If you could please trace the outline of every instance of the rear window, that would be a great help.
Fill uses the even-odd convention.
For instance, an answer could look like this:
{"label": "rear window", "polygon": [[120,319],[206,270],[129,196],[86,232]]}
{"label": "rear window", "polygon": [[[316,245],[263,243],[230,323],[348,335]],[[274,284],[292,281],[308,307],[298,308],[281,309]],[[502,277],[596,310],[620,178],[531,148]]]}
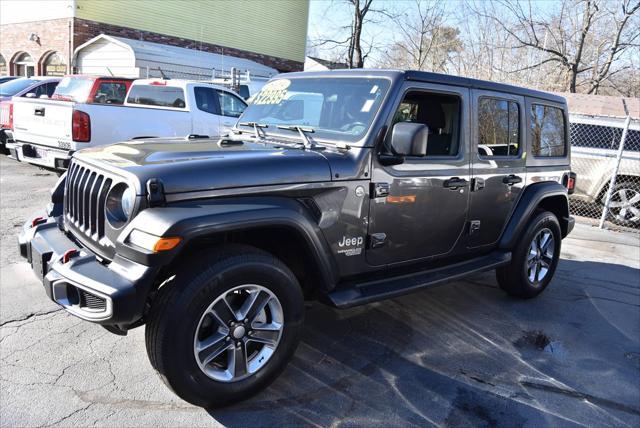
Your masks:
{"label": "rear window", "polygon": [[16,79],[0,84],[0,96],[12,96],[25,89],[36,82],[38,80],[28,79]]}
{"label": "rear window", "polygon": [[93,79],[74,77],[65,77],[59,83],[51,98],[61,100],[78,102],[83,103],[87,101],[92,87],[94,83]]}
{"label": "rear window", "polygon": [[531,113],[532,151],[533,155],[537,157],[558,157],[566,155],[565,126],[563,111],[559,108],[543,105],[533,104]]}
{"label": "rear window", "polygon": [[124,103],[127,91],[127,87],[125,83],[121,82],[111,82],[107,81],[99,84],[92,101],[93,103],[102,104],[122,104]]}
{"label": "rear window", "polygon": [[153,106],[179,108],[185,108],[186,106],[184,92],[182,88],[165,86],[145,85],[135,85],[132,86],[127,99],[127,103]]}

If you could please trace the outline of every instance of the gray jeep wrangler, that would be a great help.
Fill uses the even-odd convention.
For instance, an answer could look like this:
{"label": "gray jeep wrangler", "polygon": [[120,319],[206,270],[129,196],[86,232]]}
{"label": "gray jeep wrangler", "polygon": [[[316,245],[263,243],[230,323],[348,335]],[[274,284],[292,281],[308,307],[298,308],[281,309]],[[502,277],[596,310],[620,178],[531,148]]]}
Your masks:
{"label": "gray jeep wrangler", "polygon": [[208,408],[248,397],[273,381],[291,358],[300,339],[306,299],[317,299],[340,309],[394,297],[495,268],[499,286],[514,297],[532,298],[548,287],[558,263],[562,239],[574,228],[566,197],[576,180],[570,171],[567,107],[563,97],[511,86],[423,72],[353,70],[279,75],[255,96],[229,136],[215,139],[196,135],[185,138],[137,140],[78,152],[53,190],[47,213],[26,223],[19,238],[20,250],[44,285],[47,296],[71,313],[120,335],[145,323],[148,358],[170,388],[186,401]]}

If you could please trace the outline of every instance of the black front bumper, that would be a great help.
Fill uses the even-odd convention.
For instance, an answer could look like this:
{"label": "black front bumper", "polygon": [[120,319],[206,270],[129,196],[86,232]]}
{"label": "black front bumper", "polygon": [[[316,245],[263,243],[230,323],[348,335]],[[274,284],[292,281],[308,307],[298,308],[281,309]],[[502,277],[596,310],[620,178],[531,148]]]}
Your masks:
{"label": "black front bumper", "polygon": [[[35,274],[42,282],[48,297],[71,313],[86,320],[105,325],[116,325],[125,327],[139,320],[143,315],[148,293],[159,268],[146,266],[118,256],[112,261],[107,263],[100,260],[90,251],[71,239],[60,227],[55,217],[48,217],[45,222],[32,227],[30,222],[26,222],[18,238],[21,255],[30,263]],[[73,249],[78,252],[65,263],[63,255]]]}

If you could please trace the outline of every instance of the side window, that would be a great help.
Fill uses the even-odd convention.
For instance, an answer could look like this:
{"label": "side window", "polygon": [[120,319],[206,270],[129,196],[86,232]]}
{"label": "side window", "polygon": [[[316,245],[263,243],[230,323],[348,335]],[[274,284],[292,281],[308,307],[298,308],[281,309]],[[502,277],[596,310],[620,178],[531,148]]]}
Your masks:
{"label": "side window", "polygon": [[132,104],[136,104],[163,107],[184,108],[186,107],[184,92],[182,88],[178,87],[171,87],[160,85],[132,85],[127,101]]}
{"label": "side window", "polygon": [[47,96],[51,98],[51,97],[55,91],[56,88],[58,84],[58,82],[51,82],[46,85],[46,92]]}
{"label": "side window", "polygon": [[99,104],[123,104],[126,96],[127,89],[126,84],[118,82],[102,82],[98,87],[93,98],[92,102]]}
{"label": "side window", "polygon": [[558,108],[544,105],[532,104],[531,117],[532,154],[537,157],[557,157],[566,155],[565,128],[564,118],[562,110]]}
{"label": "side window", "polygon": [[483,156],[514,156],[518,154],[519,150],[519,107],[516,102],[499,99],[482,97],[479,101],[478,108],[478,153]]}
{"label": "side window", "polygon": [[461,100],[457,96],[431,93],[420,91],[410,91],[405,96],[394,116],[394,123],[403,122],[421,123],[427,125],[429,129],[429,134],[427,146],[427,157],[456,156],[459,151],[459,129],[461,105]]}
{"label": "side window", "polygon": [[46,85],[45,84],[41,84],[32,90],[28,92],[30,92],[35,94],[36,98],[38,98],[43,94],[45,93],[45,89]]}
{"label": "side window", "polygon": [[210,88],[204,87],[194,87],[194,94],[197,108],[200,110],[211,114],[220,115],[220,111],[219,100],[218,95],[216,91]]}
{"label": "side window", "polygon": [[223,116],[236,117],[236,118],[240,116],[246,107],[246,103],[236,96],[224,91],[217,91],[220,99],[220,103],[221,113]]}

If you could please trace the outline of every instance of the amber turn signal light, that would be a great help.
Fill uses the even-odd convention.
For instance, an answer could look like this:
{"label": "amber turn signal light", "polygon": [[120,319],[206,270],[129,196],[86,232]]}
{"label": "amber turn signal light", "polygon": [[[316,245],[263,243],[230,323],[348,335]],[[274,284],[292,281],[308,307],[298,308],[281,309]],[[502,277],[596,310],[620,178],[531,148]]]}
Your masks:
{"label": "amber turn signal light", "polygon": [[166,251],[171,250],[177,246],[181,241],[181,237],[170,237],[166,238],[161,238],[154,244],[153,249],[154,252]]}

